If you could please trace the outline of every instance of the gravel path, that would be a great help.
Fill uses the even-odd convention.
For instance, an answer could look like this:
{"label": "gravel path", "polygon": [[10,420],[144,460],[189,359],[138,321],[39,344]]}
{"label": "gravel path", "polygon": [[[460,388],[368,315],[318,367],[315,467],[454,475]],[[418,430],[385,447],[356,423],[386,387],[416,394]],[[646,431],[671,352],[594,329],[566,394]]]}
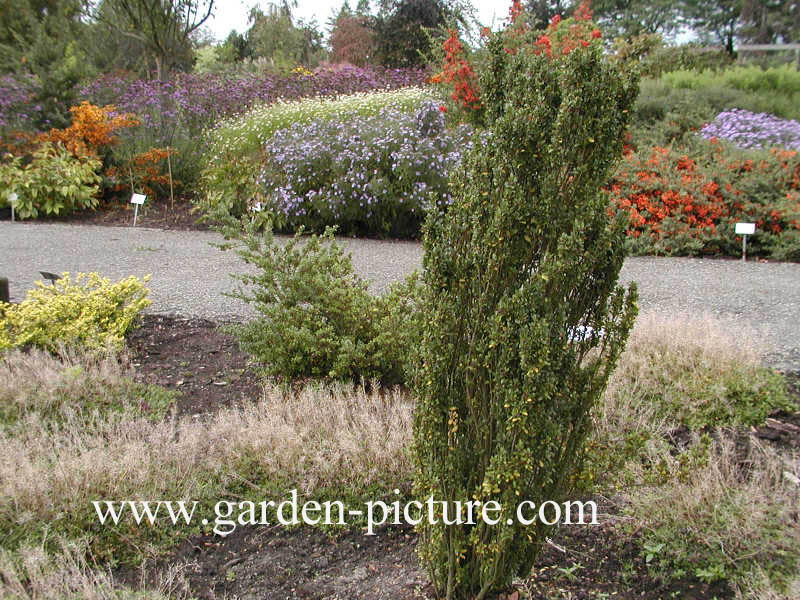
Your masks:
{"label": "gravel path", "polygon": [[[98,272],[111,279],[151,274],[151,312],[221,319],[241,318],[253,314],[251,308],[240,301],[221,295],[234,289],[235,283],[227,274],[242,271],[244,267],[233,253],[219,251],[208,243],[220,239],[215,233],[51,224],[29,224],[2,222],[0,226],[0,275],[10,278],[12,300],[20,301],[42,271]],[[722,260],[644,257],[627,259],[622,272],[623,281],[638,281],[642,313],[651,311],[705,313],[732,318],[734,322],[756,331],[769,350],[765,358],[770,365],[787,370],[800,371],[800,264],[747,262]],[[419,243],[342,239],[358,273],[369,281],[373,291],[379,291],[421,265],[422,250]]]}

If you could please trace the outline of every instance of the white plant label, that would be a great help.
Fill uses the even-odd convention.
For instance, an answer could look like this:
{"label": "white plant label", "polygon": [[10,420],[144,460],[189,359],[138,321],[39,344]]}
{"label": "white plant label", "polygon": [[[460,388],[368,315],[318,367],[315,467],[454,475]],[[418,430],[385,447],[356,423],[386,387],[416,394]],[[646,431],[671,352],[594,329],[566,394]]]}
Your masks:
{"label": "white plant label", "polygon": [[8,194],[8,200],[10,204],[15,204],[18,198],[18,196],[15,192],[11,192],[13,193]]}
{"label": "white plant label", "polygon": [[133,204],[139,205],[143,205],[146,199],[146,195],[134,193],[131,198],[130,202]]}
{"label": "white plant label", "polygon": [[756,223],[751,223],[739,222],[735,224],[735,233],[738,235],[751,235],[755,233]]}

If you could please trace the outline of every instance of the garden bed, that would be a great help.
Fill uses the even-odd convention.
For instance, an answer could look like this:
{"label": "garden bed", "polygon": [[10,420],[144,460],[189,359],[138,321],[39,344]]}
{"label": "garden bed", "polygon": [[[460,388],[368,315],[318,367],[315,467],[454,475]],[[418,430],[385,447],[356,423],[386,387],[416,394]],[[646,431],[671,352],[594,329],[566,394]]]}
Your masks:
{"label": "garden bed", "polygon": [[[190,597],[205,599],[227,596],[273,599],[296,598],[318,599],[331,598],[407,599],[432,597],[424,572],[419,568],[415,553],[416,535],[408,528],[385,529],[371,537],[356,529],[329,533],[315,528],[250,527],[237,529],[231,536],[195,535],[183,540],[172,552],[147,568],[144,575],[135,569],[119,571],[119,579],[135,584],[141,580],[154,582],[169,569],[182,564],[182,578]],[[606,501],[601,504],[599,527],[580,526],[562,527],[544,548],[534,568],[535,578],[517,582],[518,595],[511,594],[508,599],[608,598],[676,597],[694,599],[734,597],[724,585],[704,583],[688,576],[666,584],[651,576],[634,539],[616,528],[623,522],[613,502]],[[231,336],[209,320],[146,315],[141,325],[128,336],[137,379],[180,391],[176,409],[180,415],[216,413],[221,408],[257,400],[261,391],[261,380]],[[785,449],[800,447],[800,414],[775,413],[755,434]],[[794,396],[800,397],[800,389],[793,378],[790,388]]]}
{"label": "garden bed", "polygon": [[[137,227],[171,230],[196,231],[206,231],[210,228],[203,223],[199,222],[200,215],[193,210],[193,206],[188,200],[177,200],[173,209],[166,203],[155,205],[146,205],[139,213],[137,219]],[[85,210],[62,216],[42,216],[35,220],[30,220],[26,222],[63,223],[85,225],[129,227],[133,226],[134,210],[133,205],[120,201],[113,201],[101,204],[96,210]],[[0,209],[0,220],[10,220],[11,216],[9,208]]]}

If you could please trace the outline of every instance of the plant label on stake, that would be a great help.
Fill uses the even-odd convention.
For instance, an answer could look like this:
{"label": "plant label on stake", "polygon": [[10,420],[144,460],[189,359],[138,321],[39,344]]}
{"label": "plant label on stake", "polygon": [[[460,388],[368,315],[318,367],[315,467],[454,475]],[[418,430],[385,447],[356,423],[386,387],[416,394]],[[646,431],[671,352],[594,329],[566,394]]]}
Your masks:
{"label": "plant label on stake", "polygon": [[135,210],[133,226],[135,227],[136,225],[138,214],[138,209],[140,205],[143,205],[146,199],[146,195],[134,193],[133,192],[130,202],[135,205]]}
{"label": "plant label on stake", "polygon": [[14,222],[15,220],[15,204],[18,198],[17,194],[15,192],[11,192],[8,196],[8,201],[11,207],[11,221]]}
{"label": "plant label on stake", "polygon": [[756,225],[755,223],[739,222],[735,224],[735,233],[742,236],[742,260],[746,262],[746,242],[747,236],[755,233]]}

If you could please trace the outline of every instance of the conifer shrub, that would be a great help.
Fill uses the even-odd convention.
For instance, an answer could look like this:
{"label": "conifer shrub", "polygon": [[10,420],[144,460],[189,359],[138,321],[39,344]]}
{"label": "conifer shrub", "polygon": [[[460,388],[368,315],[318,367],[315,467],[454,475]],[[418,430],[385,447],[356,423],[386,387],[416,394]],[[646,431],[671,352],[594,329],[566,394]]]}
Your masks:
{"label": "conifer shrub", "polygon": [[[624,255],[624,221],[609,221],[601,188],[621,154],[623,136],[637,91],[636,81],[606,62],[599,43],[577,44],[566,51],[550,52],[542,36],[534,43],[510,52],[501,34],[489,40],[490,65],[479,79],[489,132],[485,142],[475,144],[451,180],[453,201],[447,211],[432,210],[425,225],[421,339],[412,384],[417,403],[414,417],[415,489],[420,499],[435,498],[435,523],[426,517],[420,525],[419,553],[438,594],[449,599],[483,598],[509,585],[514,575],[527,576],[549,527],[540,520],[526,527],[515,521],[517,504],[522,500],[563,502],[570,495],[570,478],[581,464],[582,450],[590,425],[590,410],[600,396],[624,346],[636,314],[636,289],[616,286]],[[498,524],[443,524],[443,506],[451,523],[467,501],[499,502]]]}

